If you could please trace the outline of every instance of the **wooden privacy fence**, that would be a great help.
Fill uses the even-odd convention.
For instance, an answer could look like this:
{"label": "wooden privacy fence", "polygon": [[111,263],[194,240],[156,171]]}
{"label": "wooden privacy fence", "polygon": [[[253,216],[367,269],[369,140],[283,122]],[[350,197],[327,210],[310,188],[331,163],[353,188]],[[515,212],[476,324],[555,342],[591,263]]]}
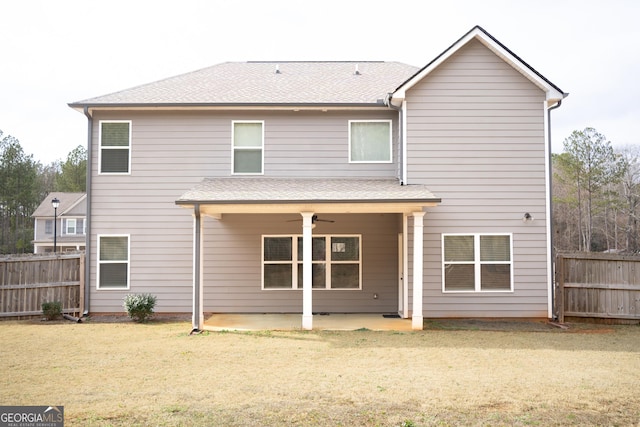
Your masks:
{"label": "wooden privacy fence", "polygon": [[582,253],[578,254],[559,254],[556,258],[556,305],[559,321],[564,322],[564,317],[582,317],[615,319],[640,320],[640,257],[591,253]]}
{"label": "wooden privacy fence", "polygon": [[84,268],[85,256],[84,253],[68,254],[8,258],[0,258],[0,317],[9,317],[32,316],[42,314],[42,303],[58,301],[62,304],[62,312],[68,314],[75,314],[79,317],[84,311]]}

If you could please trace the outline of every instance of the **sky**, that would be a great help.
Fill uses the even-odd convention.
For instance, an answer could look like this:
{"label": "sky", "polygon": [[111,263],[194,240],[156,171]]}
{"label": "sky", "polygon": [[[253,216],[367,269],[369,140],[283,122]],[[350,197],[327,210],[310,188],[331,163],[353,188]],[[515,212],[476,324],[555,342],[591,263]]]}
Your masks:
{"label": "sky", "polygon": [[551,114],[553,152],[562,153],[562,142],[575,130],[593,127],[617,147],[640,145],[640,1],[634,0],[458,0],[437,1],[423,0],[128,0],[21,0],[0,2],[0,131],[18,139],[25,153],[44,164],[64,159],[77,145],[86,145],[87,117],[68,107],[68,103],[106,94],[228,61],[273,60],[373,60],[396,61],[423,67],[473,27],[479,25],[570,96]]}

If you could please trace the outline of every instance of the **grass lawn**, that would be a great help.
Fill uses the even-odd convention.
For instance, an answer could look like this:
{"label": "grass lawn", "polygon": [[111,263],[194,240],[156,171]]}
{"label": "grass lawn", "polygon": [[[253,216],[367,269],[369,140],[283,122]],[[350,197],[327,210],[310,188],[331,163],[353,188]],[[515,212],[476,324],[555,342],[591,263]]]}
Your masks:
{"label": "grass lawn", "polygon": [[546,331],[506,330],[467,330],[446,327],[446,322],[433,323],[423,332],[373,332],[368,330],[347,332],[212,332],[189,336],[190,322],[156,320],[143,325],[129,322],[105,323],[90,321],[80,324],[68,322],[0,321],[0,405],[64,405],[66,426],[217,426],[331,426],[564,425],[638,425],[640,421],[640,326],[578,325],[567,330],[551,329]]}

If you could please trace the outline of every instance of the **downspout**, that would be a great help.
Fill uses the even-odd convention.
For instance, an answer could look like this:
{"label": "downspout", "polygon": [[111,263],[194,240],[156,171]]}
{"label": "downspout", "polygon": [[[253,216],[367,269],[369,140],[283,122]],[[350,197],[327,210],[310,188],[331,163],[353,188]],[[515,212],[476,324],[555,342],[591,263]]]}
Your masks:
{"label": "downspout", "polygon": [[553,201],[552,182],[553,173],[552,154],[551,131],[551,111],[560,107],[562,103],[561,99],[555,105],[547,109],[547,120],[548,144],[549,168],[548,172],[549,192],[549,197],[548,202],[550,215],[548,223],[549,231],[549,243],[550,249],[549,254],[550,260],[550,282],[552,285],[551,300],[553,321],[558,319],[557,310],[555,303],[555,293],[556,289],[555,284],[555,264],[554,241],[553,212]]}
{"label": "downspout", "polygon": [[406,157],[406,148],[404,142],[404,115],[403,108],[394,106],[391,102],[392,94],[388,93],[384,100],[385,105],[390,108],[398,112],[398,126],[399,130],[398,135],[399,140],[398,147],[398,164],[399,170],[398,177],[402,186],[406,184],[406,167],[405,163]]}
{"label": "downspout", "polygon": [[91,205],[92,167],[92,150],[93,120],[88,107],[84,106],[84,113],[88,120],[87,151],[87,163],[86,186],[86,209],[85,256],[85,276],[84,307],[84,311],[81,315],[88,315],[90,308],[90,296],[91,246]]}

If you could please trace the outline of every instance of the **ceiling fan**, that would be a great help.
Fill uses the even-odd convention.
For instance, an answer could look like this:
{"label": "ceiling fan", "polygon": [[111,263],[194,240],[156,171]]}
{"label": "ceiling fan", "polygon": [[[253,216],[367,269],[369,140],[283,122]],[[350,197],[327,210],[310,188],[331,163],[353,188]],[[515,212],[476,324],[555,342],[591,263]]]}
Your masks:
{"label": "ceiling fan", "polygon": [[[312,224],[314,224],[317,222],[327,222],[332,223],[336,222],[334,220],[322,219],[321,219],[317,217],[319,216],[314,214],[312,217]],[[289,222],[295,222],[302,221],[302,218],[298,219],[297,219],[286,221]]]}

